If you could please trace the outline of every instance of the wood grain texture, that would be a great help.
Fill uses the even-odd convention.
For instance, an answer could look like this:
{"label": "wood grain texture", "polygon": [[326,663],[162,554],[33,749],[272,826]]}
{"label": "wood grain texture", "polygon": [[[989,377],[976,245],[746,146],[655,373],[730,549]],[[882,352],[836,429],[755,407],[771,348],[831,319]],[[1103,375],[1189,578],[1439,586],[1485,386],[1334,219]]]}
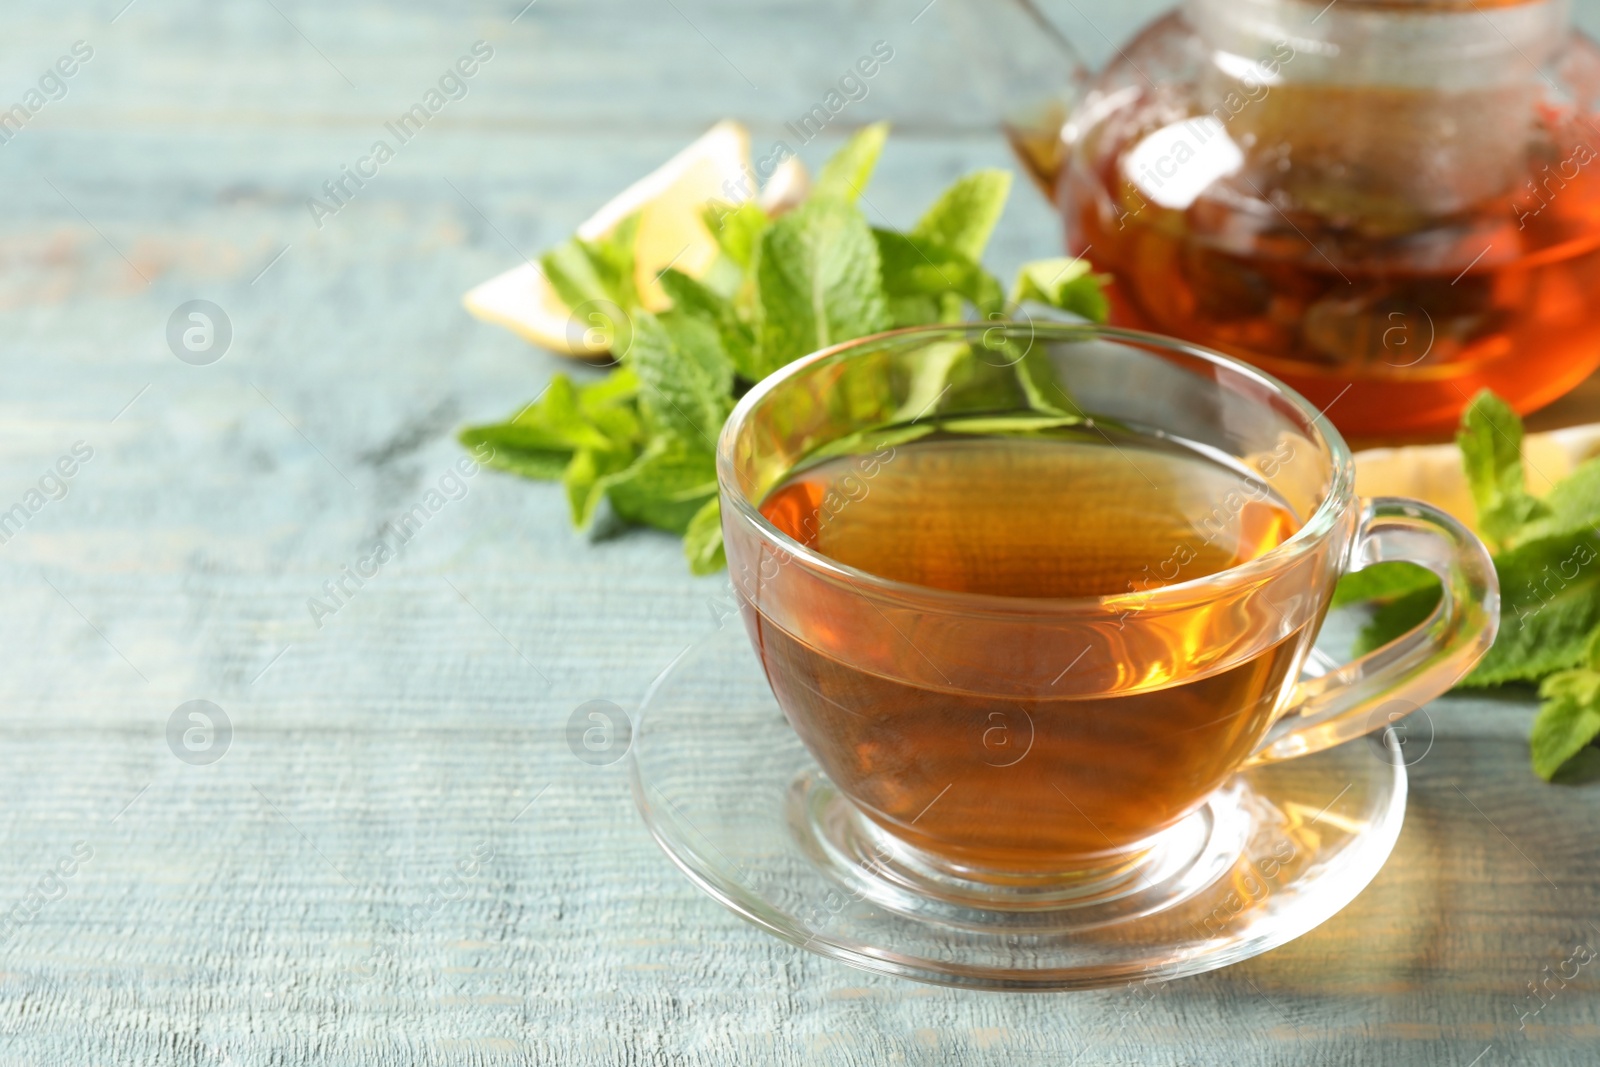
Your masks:
{"label": "wood grain texture", "polygon": [[[1527,985],[1600,935],[1600,805],[1593,787],[1546,787],[1526,767],[1527,696],[1443,700],[1430,709],[1436,743],[1415,769],[1412,810],[1394,860],[1353,906],[1299,942],[1238,967],[1140,993],[989,997],[870,977],[778,943],[703,898],[657,851],[634,812],[621,766],[592,768],[571,757],[561,733],[575,705],[599,697],[629,706],[680,647],[712,629],[717,580],[688,578],[675,541],[643,532],[589,542],[569,531],[558,488],[481,474],[320,628],[306,603],[449,470],[454,426],[501,415],[537,393],[557,363],[460,311],[458,294],[554,239],[717,117],[742,116],[771,139],[875,39],[893,40],[898,55],[850,121],[894,113],[904,121],[871,192],[870,211],[902,225],[955,173],[1008,159],[974,103],[931,92],[963,69],[900,0],[741,4],[726,0],[454,0],[319,4],[304,0],[135,0],[6,4],[0,99],[18,98],[77,39],[96,55],[0,154],[0,508],[9,507],[80,439],[95,455],[1,550],[0,899],[21,922],[0,932],[0,1064],[1148,1064],[1591,1063],[1600,1027],[1600,976],[1588,966],[1519,1030]],[[497,50],[470,90],[318,230],[304,203],[479,38]],[[203,368],[174,360],[163,336],[172,309],[196,297],[224,306],[235,332],[227,357]],[[170,752],[164,731],[176,705],[199,697],[224,707],[236,734],[220,763],[191,767]],[[991,252],[1002,269],[1059,247],[1056,219],[1021,189]],[[1089,54],[1105,56],[1156,4],[1065,6]]]}

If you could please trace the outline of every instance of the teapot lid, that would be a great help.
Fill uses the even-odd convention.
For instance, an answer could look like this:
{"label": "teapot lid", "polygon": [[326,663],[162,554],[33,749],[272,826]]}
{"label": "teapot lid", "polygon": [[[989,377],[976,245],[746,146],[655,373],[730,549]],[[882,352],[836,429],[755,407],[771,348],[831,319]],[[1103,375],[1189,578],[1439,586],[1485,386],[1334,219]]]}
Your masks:
{"label": "teapot lid", "polygon": [[1218,0],[1187,0],[1184,13],[1195,31],[1216,54],[1221,66],[1257,64],[1283,55],[1285,44],[1293,50],[1293,62],[1281,62],[1277,79],[1290,82],[1417,87],[1449,91],[1523,83],[1540,76],[1540,68],[1564,42],[1570,21],[1569,0]]}

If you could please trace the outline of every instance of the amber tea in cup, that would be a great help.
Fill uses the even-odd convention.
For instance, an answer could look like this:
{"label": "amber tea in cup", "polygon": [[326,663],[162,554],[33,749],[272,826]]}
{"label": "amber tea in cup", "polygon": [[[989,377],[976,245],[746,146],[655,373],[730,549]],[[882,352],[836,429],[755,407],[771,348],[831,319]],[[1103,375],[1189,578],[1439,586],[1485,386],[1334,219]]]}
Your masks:
{"label": "amber tea in cup", "polygon": [[[1163,632],[1177,674],[1157,689],[1135,676],[1088,695],[1059,684],[1028,695],[928,687],[862,670],[774,627],[761,628],[763,661],[782,705],[797,709],[794,724],[840,787],[863,798],[866,811],[903,839],[966,863],[1017,869],[1120,849],[1190,811],[1196,799],[1219,785],[1258,744],[1293,678],[1301,644],[1291,635],[1216,673],[1213,655],[1197,662],[1184,648],[1226,646],[1239,638],[1226,605],[1203,605]],[[884,578],[943,590],[1020,598],[1105,597],[1213,574],[1258,558],[1287,539],[1303,521],[1257,477],[1189,450],[1127,435],[1103,442],[1091,434],[1070,439],[938,435],[895,447],[868,479],[850,458],[833,459],[789,478],[762,503],[761,512],[781,531],[832,560]],[[966,646],[959,630],[900,641],[900,656],[926,657],[930,664],[993,654]],[[897,637],[868,615],[865,632],[838,638],[858,642]],[[1050,651],[1064,675],[1082,650],[1064,645]],[[831,495],[848,501],[835,512],[826,508]]]}
{"label": "amber tea in cup", "polygon": [[[848,805],[855,827],[819,826],[817,838],[866,835],[876,856],[1004,893],[1017,885],[1082,884],[1144,864],[1246,764],[1304,754],[1366,732],[1371,709],[1399,695],[1419,703],[1445,690],[1476,661],[1494,635],[1495,576],[1481,543],[1452,519],[1417,502],[1355,499],[1348,450],[1312,407],[1270,378],[1224,357],[1150,335],[1090,326],[1020,324],[1012,327],[925,327],[840,346],[794,364],[758,385],[731,416],[718,450],[725,536],[733,585],[772,690],[794,729]],[[1383,558],[1408,558],[1440,573],[1447,594],[1424,627],[1330,675],[1302,682],[1302,670],[1339,574]]]}

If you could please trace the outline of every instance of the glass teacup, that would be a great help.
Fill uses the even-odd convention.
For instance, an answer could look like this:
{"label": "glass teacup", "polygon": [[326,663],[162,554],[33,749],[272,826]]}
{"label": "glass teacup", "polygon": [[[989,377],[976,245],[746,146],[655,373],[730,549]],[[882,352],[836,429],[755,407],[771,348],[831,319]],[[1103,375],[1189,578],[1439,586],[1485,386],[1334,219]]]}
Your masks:
{"label": "glass teacup", "polygon": [[[850,808],[817,833],[919,891],[1004,909],[1102,901],[1190,862],[1209,845],[1188,824],[1244,767],[1307,755],[1366,733],[1441,694],[1472,668],[1494,639],[1499,589],[1486,548],[1455,519],[1419,501],[1356,498],[1350,451],[1320,411],[1276,380],[1224,356],[1155,335],[1081,324],[1019,324],[920,327],[836,346],[790,365],[757,385],[738,405],[719,440],[718,467],[730,577],[754,646],[783,713]],[[1438,574],[1444,590],[1438,610],[1417,629],[1345,666],[1315,672],[1312,648],[1340,574],[1383,560],[1411,560]],[[1015,506],[1005,527],[962,529],[960,501],[1012,487],[1021,463],[1036,481],[1038,510],[1097,477],[1077,525],[1039,523]],[[904,546],[855,536],[951,464],[980,477],[930,487],[920,510],[901,510]],[[1171,501],[1196,523],[1192,533],[1147,501]],[[792,486],[812,484],[813,515],[792,507]],[[1236,559],[1206,554],[1223,523]],[[1082,577],[1092,554],[1095,592],[1060,595]],[[1288,515],[1264,541],[1261,518]],[[1025,564],[1011,568],[995,552],[1023,552]],[[1062,552],[1038,542],[1059,534]]]}

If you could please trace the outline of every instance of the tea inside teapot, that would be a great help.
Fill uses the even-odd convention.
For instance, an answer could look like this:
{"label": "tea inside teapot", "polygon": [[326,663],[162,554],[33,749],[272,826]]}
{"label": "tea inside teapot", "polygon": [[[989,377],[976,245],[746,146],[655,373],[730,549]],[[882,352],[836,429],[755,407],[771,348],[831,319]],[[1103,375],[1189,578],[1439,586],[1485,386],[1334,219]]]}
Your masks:
{"label": "tea inside teapot", "polygon": [[1524,412],[1555,399],[1600,366],[1600,177],[1591,109],[1600,90],[1600,50],[1571,29],[1561,0],[1190,0],[1137,35],[1087,86],[1069,115],[1058,101],[1045,102],[1032,117],[1015,110],[1006,129],[1019,156],[1062,208],[1069,248],[1113,276],[1114,320],[1194,340],[1253,361],[1307,394],[1347,433],[1385,436],[1449,430],[1477,389],[1490,386]]}

